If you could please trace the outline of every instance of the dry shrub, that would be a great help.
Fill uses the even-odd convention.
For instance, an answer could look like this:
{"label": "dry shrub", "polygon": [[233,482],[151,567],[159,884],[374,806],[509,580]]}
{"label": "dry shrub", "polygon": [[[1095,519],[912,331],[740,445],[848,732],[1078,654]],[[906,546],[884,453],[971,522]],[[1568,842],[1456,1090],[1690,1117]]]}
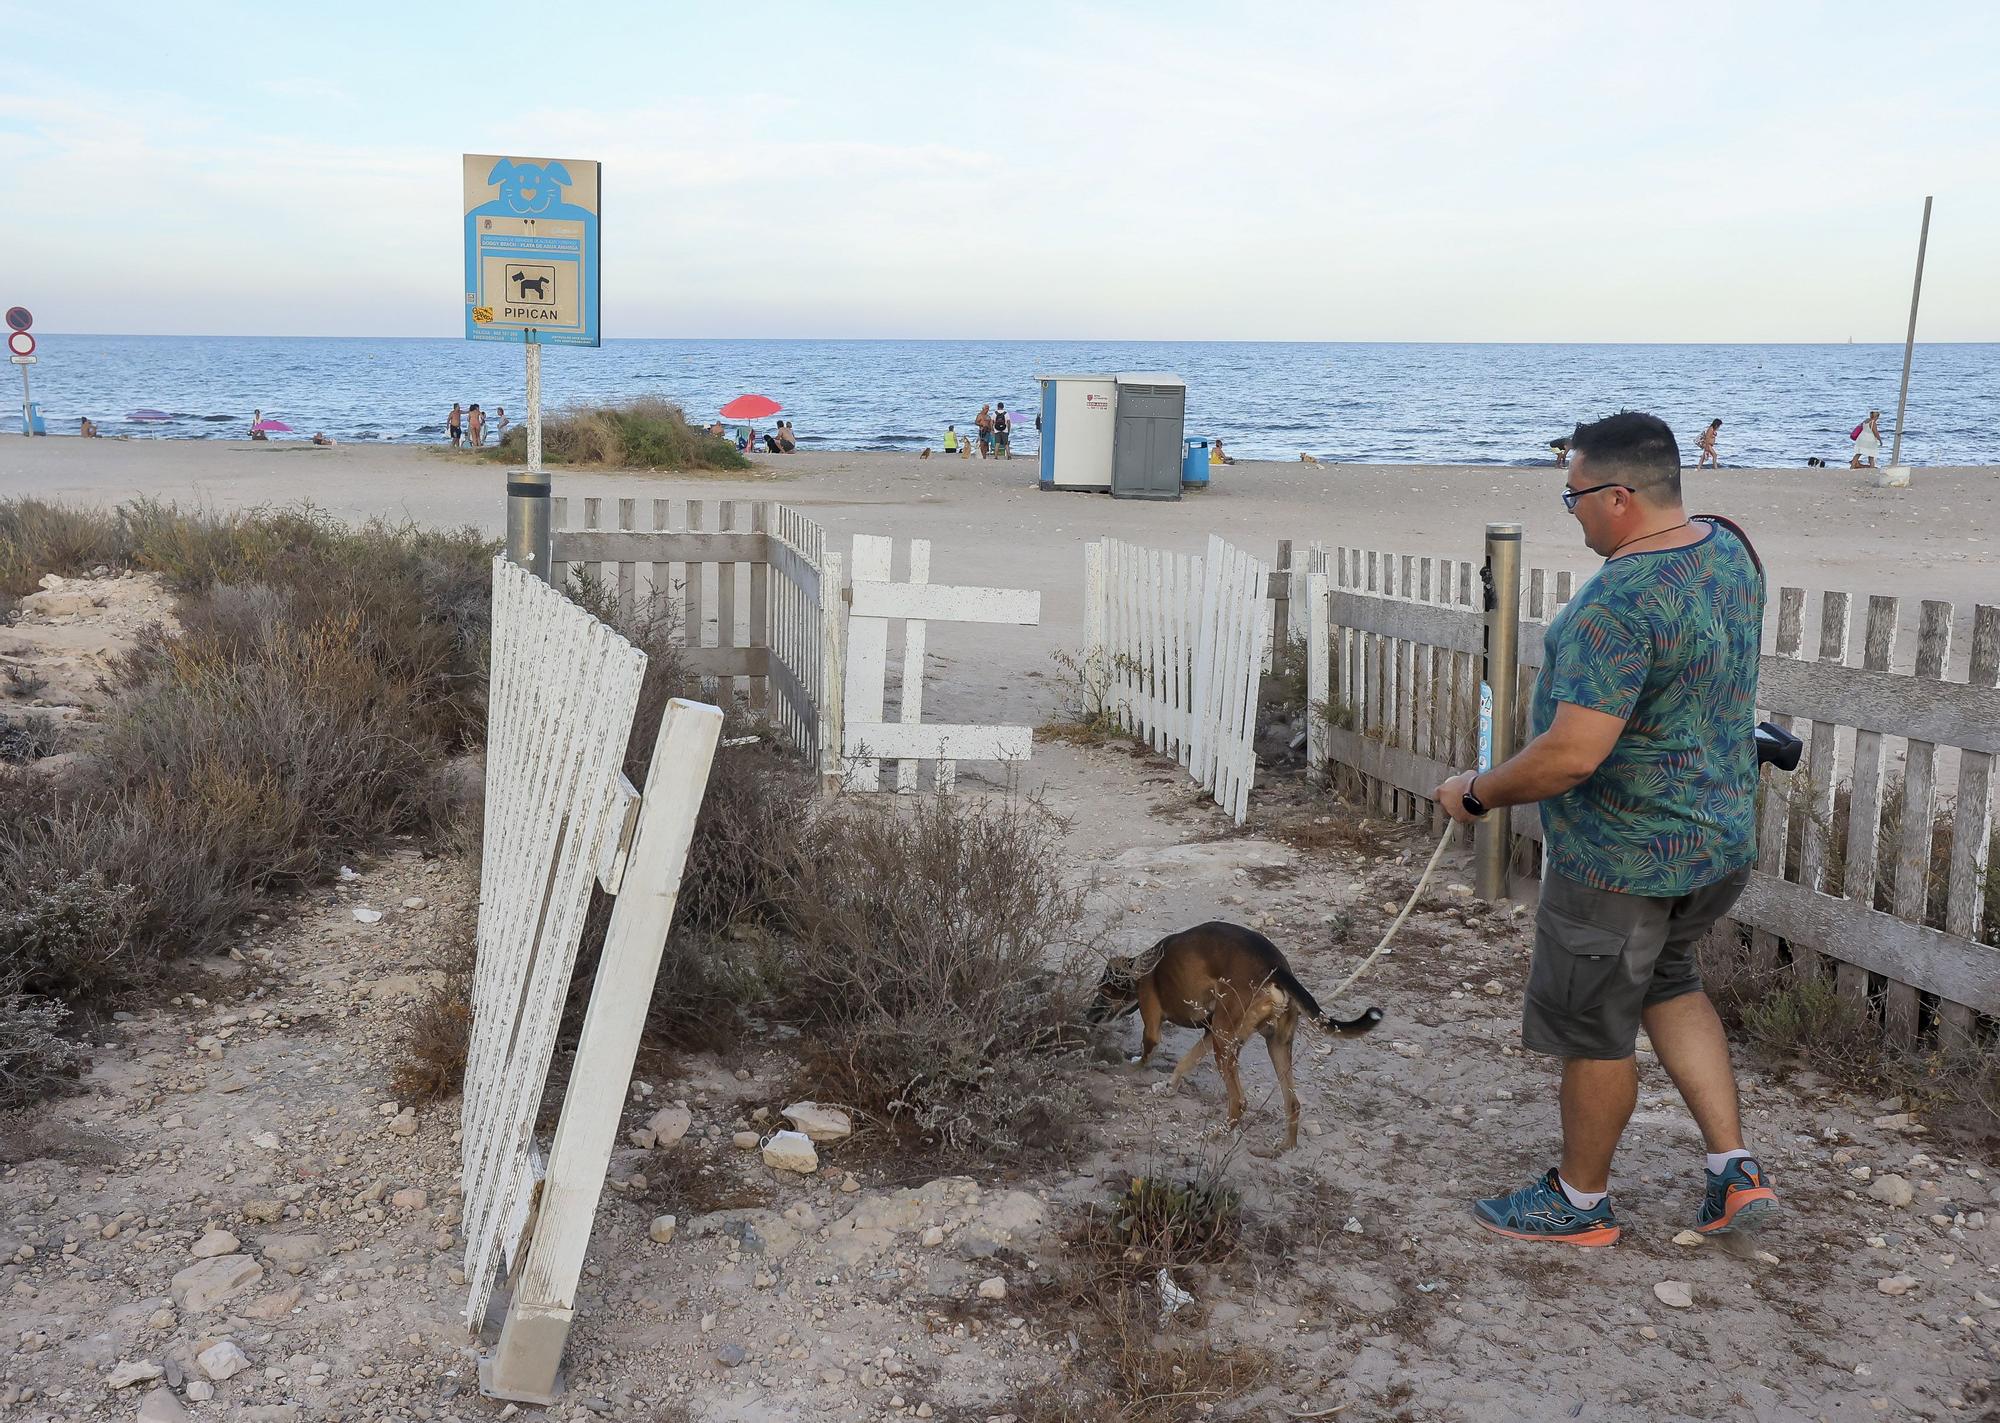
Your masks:
{"label": "dry shrub", "polygon": [[429,990],[407,1014],[401,1059],[392,1073],[391,1086],[400,1100],[426,1103],[454,1095],[461,1089],[469,1051],[476,938],[476,916],[466,916],[445,934],[434,957],[434,966],[442,975],[441,981]]}
{"label": "dry shrub", "polygon": [[80,574],[99,566],[115,568],[126,566],[129,556],[128,530],[120,516],[112,511],[76,507],[29,499],[0,499],[0,595],[22,596],[36,591],[44,573]]}
{"label": "dry shrub", "polygon": [[1066,1377],[1035,1388],[1009,1405],[1023,1423],[1183,1423],[1224,1414],[1220,1407],[1261,1389],[1276,1373],[1276,1360],[1260,1349],[1159,1326],[1159,1298],[1141,1289],[1122,1289],[1098,1298],[1077,1331],[1082,1346]]}
{"label": "dry shrub", "polygon": [[82,1058],[82,1050],[59,1034],[70,1010],[57,1001],[14,993],[0,993],[0,1112],[23,1105],[59,1091],[76,1077]]}
{"label": "dry shrub", "polygon": [[[689,424],[680,405],[656,398],[642,398],[618,405],[575,407],[544,417],[542,434],[544,462],[552,464],[683,470],[740,470],[752,466],[731,440],[709,436],[703,429]],[[515,425],[489,454],[489,458],[517,464],[526,460],[526,425]]]}
{"label": "dry shrub", "polygon": [[[386,834],[432,832],[461,799],[437,794],[437,771],[482,740],[491,542],[475,532],[437,533],[376,523],[350,529],[309,508],[230,515],[191,514],[151,503],[84,518],[27,500],[0,504],[0,556],[27,582],[98,559],[162,573],[180,595],[178,637],[156,629],[120,667],[120,687],[91,762],[59,782],[14,775],[0,779],[0,1000],[24,990],[82,1003],[144,983],[163,959],[215,950],[263,891],[310,883]],[[26,1036],[46,1045],[56,1019],[39,1009]]]}
{"label": "dry shrub", "polygon": [[61,735],[54,721],[40,717],[11,717],[0,714],[0,762],[19,763],[30,762],[56,753],[61,744]]}
{"label": "dry shrub", "polygon": [[797,866],[787,891],[781,1011],[808,1031],[828,1096],[881,1115],[946,1156],[1007,1157],[1064,1146],[1084,1112],[1085,1094],[1074,1069],[1085,990],[1082,891],[1061,882],[1059,822],[1037,804],[938,797],[902,803],[852,805],[828,811],[814,826],[813,851]]}

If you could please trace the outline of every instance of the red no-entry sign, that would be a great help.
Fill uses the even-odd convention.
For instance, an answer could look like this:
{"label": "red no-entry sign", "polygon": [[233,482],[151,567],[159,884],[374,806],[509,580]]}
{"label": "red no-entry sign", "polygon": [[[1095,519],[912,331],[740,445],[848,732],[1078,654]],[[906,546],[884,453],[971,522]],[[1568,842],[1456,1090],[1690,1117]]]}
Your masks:
{"label": "red no-entry sign", "polygon": [[10,354],[17,356],[30,356],[34,354],[36,347],[35,337],[23,330],[15,330],[8,335],[7,343]]}

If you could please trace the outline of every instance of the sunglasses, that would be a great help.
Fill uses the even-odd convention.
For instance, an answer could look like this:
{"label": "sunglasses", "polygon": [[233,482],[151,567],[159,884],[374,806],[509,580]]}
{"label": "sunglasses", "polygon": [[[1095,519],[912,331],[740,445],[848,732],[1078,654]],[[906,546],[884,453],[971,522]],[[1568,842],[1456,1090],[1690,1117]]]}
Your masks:
{"label": "sunglasses", "polygon": [[1617,483],[1606,483],[1579,490],[1566,488],[1560,493],[1565,509],[1573,513],[1578,502],[1585,496],[1608,489],[1622,489],[1629,493],[1634,492],[1633,487]]}

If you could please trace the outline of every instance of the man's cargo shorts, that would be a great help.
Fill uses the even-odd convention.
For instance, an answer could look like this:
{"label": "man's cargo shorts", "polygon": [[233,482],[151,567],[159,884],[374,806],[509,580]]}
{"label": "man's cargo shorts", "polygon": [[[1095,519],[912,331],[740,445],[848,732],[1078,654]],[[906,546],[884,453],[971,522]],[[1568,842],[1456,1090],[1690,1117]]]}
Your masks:
{"label": "man's cargo shorts", "polygon": [[1650,1006],[1701,988],[1695,946],[1738,899],[1751,874],[1748,867],[1680,897],[1647,897],[1594,888],[1551,872],[1543,882],[1523,1017],[1523,1045],[1531,1051],[1563,1057],[1616,1060],[1633,1054],[1643,1011]]}

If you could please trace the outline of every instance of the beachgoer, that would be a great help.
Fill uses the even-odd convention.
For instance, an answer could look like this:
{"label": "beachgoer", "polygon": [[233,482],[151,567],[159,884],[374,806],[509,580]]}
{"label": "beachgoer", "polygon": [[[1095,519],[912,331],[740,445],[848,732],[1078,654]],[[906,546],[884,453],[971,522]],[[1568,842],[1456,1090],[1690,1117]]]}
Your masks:
{"label": "beachgoer", "polygon": [[999,402],[993,421],[994,456],[1011,460],[1011,420],[1007,414],[1004,402]]}
{"label": "beachgoer", "polygon": [[1557,468],[1566,468],[1569,462],[1570,448],[1570,437],[1559,437],[1549,442],[1549,447],[1555,452],[1555,463]]}
{"label": "beachgoer", "polygon": [[87,417],[80,417],[80,436],[84,438],[95,438],[99,437],[98,429],[95,423]]}
{"label": "beachgoer", "polygon": [[328,436],[323,432],[317,432],[312,436],[311,445],[322,447],[331,447],[336,443],[334,439]]}
{"label": "beachgoer", "polygon": [[452,448],[458,448],[461,440],[463,412],[460,405],[456,402],[447,416],[447,430]]}
{"label": "beachgoer", "polygon": [[957,453],[959,438],[954,425],[948,424],[943,439],[943,453],[947,455]]}
{"label": "beachgoer", "polygon": [[512,423],[507,416],[503,406],[497,406],[494,414],[496,442],[503,441]]}
{"label": "beachgoer", "polygon": [[1226,454],[1223,440],[1219,436],[1212,441],[1209,459],[1211,466],[1230,465],[1234,463],[1234,459]]}
{"label": "beachgoer", "polygon": [[478,404],[474,403],[468,409],[466,419],[467,443],[470,448],[482,447],[486,417]]}
{"label": "beachgoer", "polygon": [[780,430],[779,441],[780,448],[783,453],[792,453],[796,451],[797,444],[792,422],[788,420],[779,421]]}
{"label": "beachgoer", "polygon": [[1698,445],[1700,452],[1697,468],[1708,467],[1718,467],[1716,448],[1717,435],[1722,425],[1720,417],[1713,419],[1698,438]]}
{"label": "beachgoer", "polygon": [[976,422],[981,459],[989,457],[991,447],[993,420],[990,404],[984,404],[976,417]]}
{"label": "beachgoer", "polygon": [[1516,1191],[1472,1203],[1478,1224],[1518,1240],[1608,1246],[1621,1232],[1608,1195],[1610,1165],[1637,1103],[1635,1043],[1641,1028],[1695,1118],[1706,1146],[1706,1191],[1693,1225],[1705,1236],[1762,1225],[1778,1205],[1759,1160],[1745,1147],[1726,1032],[1702,985],[1696,947],[1744,891],[1755,855],[1758,766],[1753,736],[1764,594],[1762,571],[1746,539],[1725,522],[1690,519],[1681,502],[1681,454],[1669,426],[1653,415],[1627,411],[1576,428],[1563,500],[1604,565],[1551,622],[1532,707],[1533,740],[1496,768],[1453,775],[1432,792],[1436,803],[1461,823],[1516,805],[1539,803],[1546,860],[1524,1003],[1523,1044],[1532,1052],[1560,1058],[1560,1163]]}
{"label": "beachgoer", "polygon": [[268,433],[258,427],[262,422],[262,416],[261,409],[254,409],[249,437],[253,441],[268,441]]}
{"label": "beachgoer", "polygon": [[1866,419],[1850,434],[1855,443],[1850,468],[1876,468],[1876,459],[1882,443],[1879,425],[1879,411],[1871,410]]}

